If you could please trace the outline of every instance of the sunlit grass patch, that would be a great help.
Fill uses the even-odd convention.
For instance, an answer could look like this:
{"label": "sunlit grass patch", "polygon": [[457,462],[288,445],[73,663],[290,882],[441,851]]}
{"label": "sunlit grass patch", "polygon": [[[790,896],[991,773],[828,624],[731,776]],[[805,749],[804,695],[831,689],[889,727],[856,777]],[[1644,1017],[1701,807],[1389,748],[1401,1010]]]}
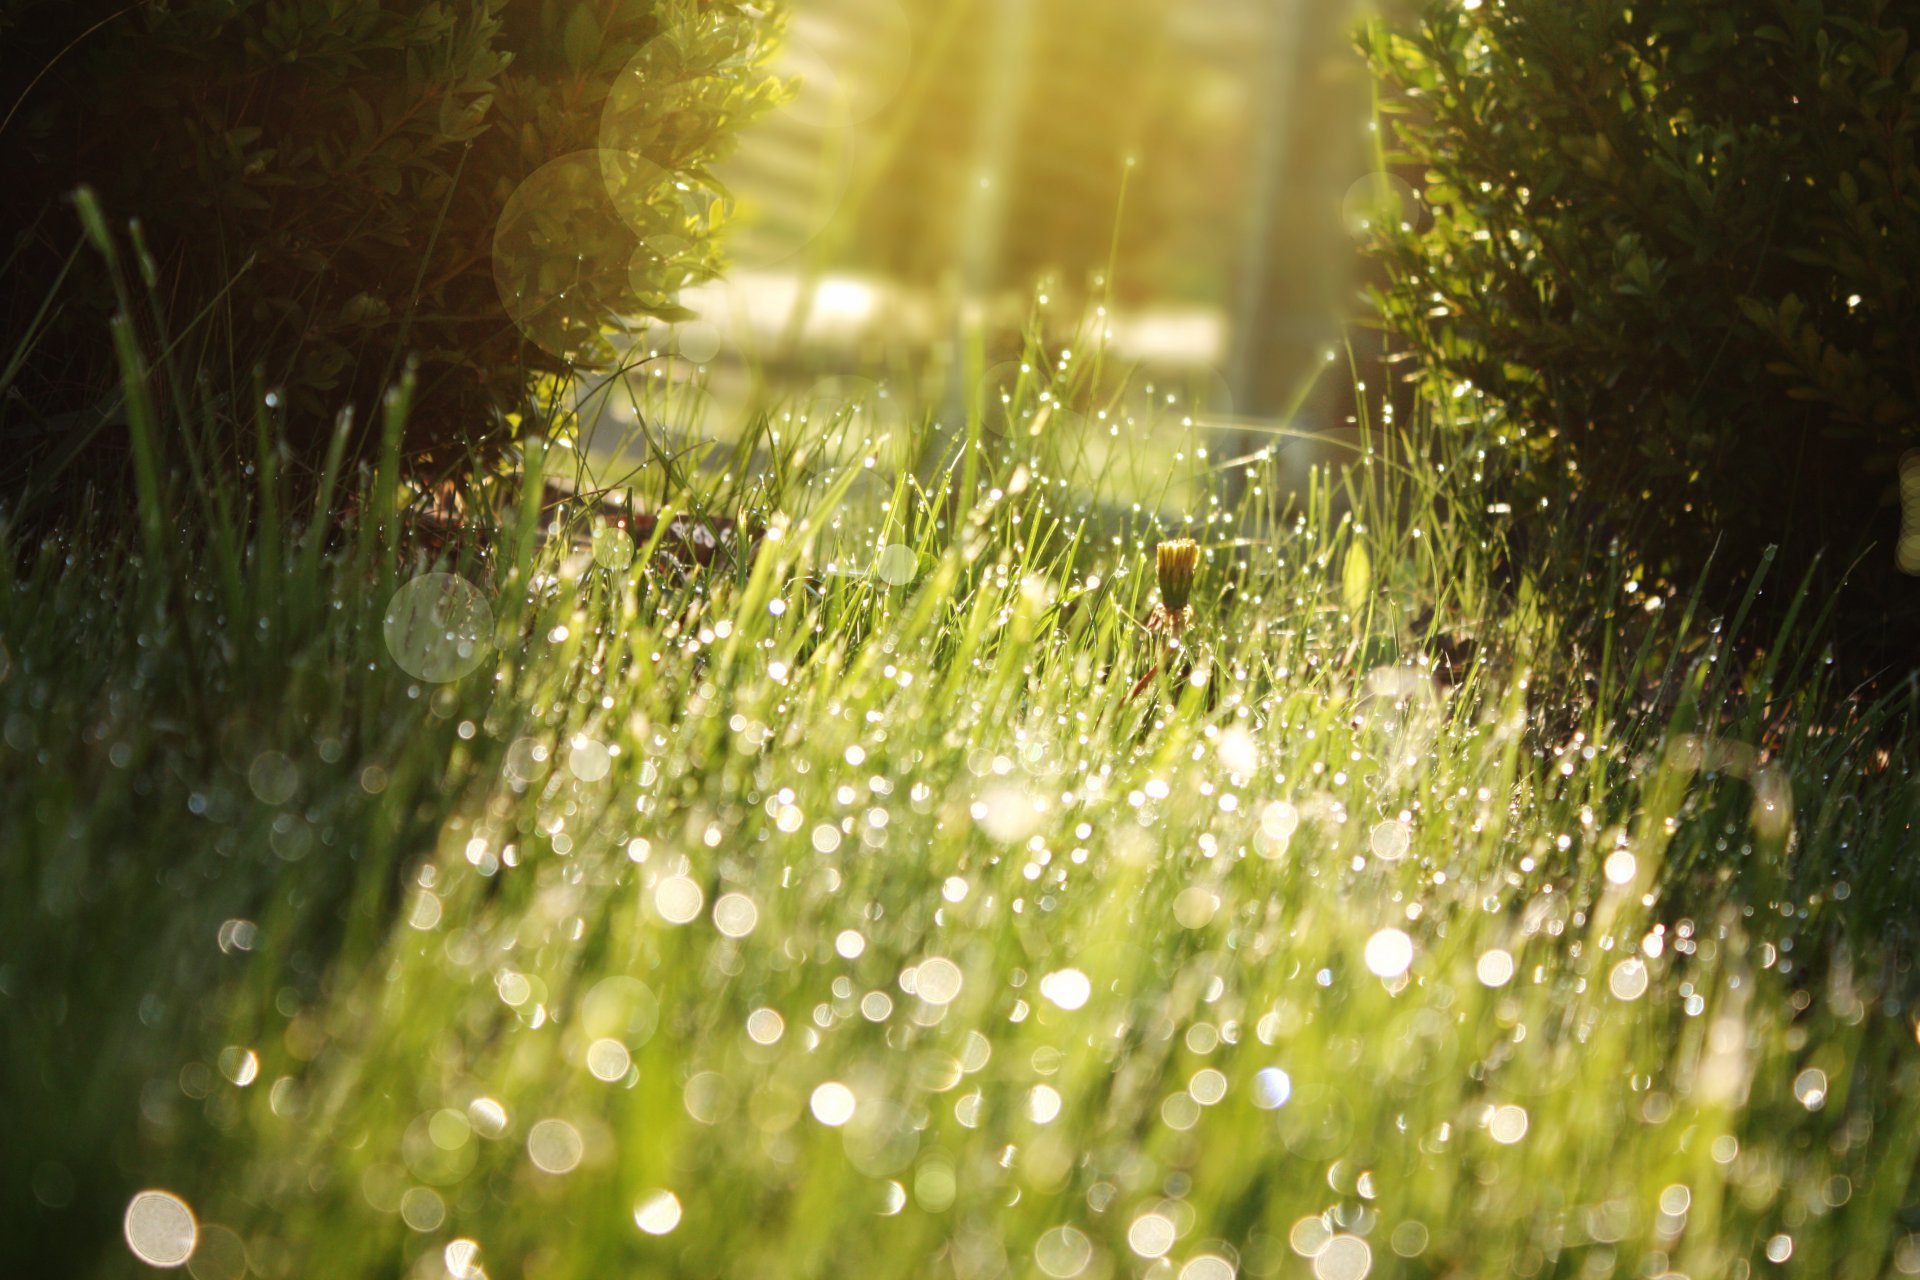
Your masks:
{"label": "sunlit grass patch", "polygon": [[[1749,1275],[1786,1261],[1818,1275],[1920,1268],[1904,1213],[1915,1154],[1914,1036],[1899,957],[1912,895],[1906,689],[1842,717],[1797,635],[1741,661],[1730,622],[1680,593],[1649,614],[1602,554],[1578,591],[1528,567],[1504,585],[1472,471],[1434,469],[1416,434],[1382,440],[1277,515],[1270,456],[1173,523],[1102,496],[1065,441],[972,429],[916,474],[880,462],[875,437],[829,414],[768,473],[725,473],[664,497],[765,531],[737,557],[673,565],[590,513],[542,532],[543,452],[488,506],[485,533],[434,561],[387,523],[207,535],[212,554],[152,562],[84,530],[4,557],[0,831],[8,1093],[24,1100],[7,1210],[39,1255],[109,1271],[186,1246],[209,1274],[1002,1276]],[[1153,609],[1189,607],[1181,676],[1131,691],[1166,654]],[[1155,545],[1185,536],[1172,576],[1156,582]]]}

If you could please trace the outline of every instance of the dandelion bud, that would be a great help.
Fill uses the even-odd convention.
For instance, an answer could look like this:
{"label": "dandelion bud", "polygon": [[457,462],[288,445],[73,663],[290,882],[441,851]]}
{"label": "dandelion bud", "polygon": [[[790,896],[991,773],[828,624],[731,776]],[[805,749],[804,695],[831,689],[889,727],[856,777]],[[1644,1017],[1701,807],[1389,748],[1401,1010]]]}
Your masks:
{"label": "dandelion bud", "polygon": [[1186,609],[1199,556],[1199,544],[1191,538],[1159,542],[1157,549],[1157,576],[1162,603],[1169,612],[1178,613]]}

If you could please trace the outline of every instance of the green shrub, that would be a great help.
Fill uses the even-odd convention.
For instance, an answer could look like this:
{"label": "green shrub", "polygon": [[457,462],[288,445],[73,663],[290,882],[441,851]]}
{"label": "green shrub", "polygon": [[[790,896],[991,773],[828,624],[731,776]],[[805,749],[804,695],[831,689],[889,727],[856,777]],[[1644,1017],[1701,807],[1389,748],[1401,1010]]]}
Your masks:
{"label": "green shrub", "polygon": [[1645,549],[1690,572],[1717,542],[1720,564],[1740,572],[1771,542],[1792,562],[1825,545],[1850,554],[1874,539],[1872,566],[1886,589],[1896,532],[1895,459],[1913,441],[1920,396],[1920,59],[1903,24],[1915,9],[1883,0],[1689,0],[1661,5],[1613,0],[1449,0],[1366,37],[1402,160],[1425,171],[1431,224],[1384,238],[1395,284],[1378,298],[1391,327],[1410,337],[1441,376],[1488,392],[1529,427],[1525,498],[1631,514]]}
{"label": "green shrub", "polygon": [[[137,318],[156,352],[188,322],[211,314],[219,349],[162,365],[208,371],[248,389],[256,364],[283,396],[293,446],[313,458],[338,407],[369,408],[407,354],[422,362],[408,456],[438,464],[495,450],[510,436],[530,378],[563,371],[567,356],[588,354],[577,339],[615,315],[672,313],[675,285],[714,268],[716,210],[674,184],[700,189],[706,166],[778,88],[765,73],[771,10],[712,0],[275,0],[0,0],[0,82],[27,87],[0,138],[18,221],[0,245],[10,270],[0,349],[11,352],[58,281],[59,306],[13,383],[6,419],[52,436],[83,429],[114,381],[104,318],[117,302],[104,268],[73,251],[79,228],[62,203],[79,183],[94,187],[110,216],[138,219],[153,307]],[[609,140],[636,164],[606,166],[624,185],[616,212],[604,183],[579,183],[580,164],[542,167]],[[513,293],[550,286],[567,292],[565,326]],[[513,228],[499,226],[511,198],[537,170],[537,178]],[[495,230],[510,249],[496,281]],[[649,234],[667,251],[638,252]]]}

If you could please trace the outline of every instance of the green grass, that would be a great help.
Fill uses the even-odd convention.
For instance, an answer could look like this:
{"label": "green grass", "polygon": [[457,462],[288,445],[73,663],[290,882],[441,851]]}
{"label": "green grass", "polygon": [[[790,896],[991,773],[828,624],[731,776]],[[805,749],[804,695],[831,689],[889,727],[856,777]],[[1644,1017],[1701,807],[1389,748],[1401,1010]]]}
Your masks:
{"label": "green grass", "polygon": [[[23,1274],[133,1275],[121,1215],[143,1187],[183,1198],[201,1222],[194,1276],[578,1276],[1022,1276],[1878,1276],[1919,1272],[1920,1057],[1911,1016],[1913,689],[1852,697],[1834,688],[1813,601],[1772,637],[1634,569],[1564,524],[1552,560],[1510,566],[1474,451],[1499,453],[1497,420],[1425,418],[1276,514],[1275,455],[1249,462],[1239,484],[1189,458],[1159,467],[1197,518],[1161,527],[1162,496],[1116,493],[1040,392],[1099,422],[1100,390],[1062,369],[973,414],[958,454],[922,424],[910,449],[843,438],[843,415],[789,435],[762,470],[687,471],[680,503],[754,514],[776,530],[750,564],[663,572],[647,547],[617,570],[532,519],[550,449],[473,493],[480,538],[436,564],[394,501],[399,398],[382,460],[295,500],[261,412],[252,494],[198,479],[128,337],[123,350],[141,441],[140,520],[7,535],[0,561],[0,1092],[9,1102],[0,1223]],[[462,574],[491,606],[470,673],[435,684],[462,655],[385,625],[397,590],[433,569]],[[1171,663],[1146,631],[1158,536],[1201,539],[1196,631]],[[870,573],[890,545],[912,550],[911,582]]]}

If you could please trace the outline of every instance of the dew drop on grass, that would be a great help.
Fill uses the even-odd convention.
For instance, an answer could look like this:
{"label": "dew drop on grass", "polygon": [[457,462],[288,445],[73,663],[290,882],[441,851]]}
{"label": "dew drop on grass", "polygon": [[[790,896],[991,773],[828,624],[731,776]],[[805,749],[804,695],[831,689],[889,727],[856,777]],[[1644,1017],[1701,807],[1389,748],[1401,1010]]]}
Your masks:
{"label": "dew drop on grass", "polygon": [[817,1086],[810,1097],[810,1109],[817,1121],[830,1127],[838,1127],[846,1124],[856,1114],[856,1097],[847,1086],[838,1082],[830,1081]]}
{"label": "dew drop on grass", "polygon": [[474,1131],[487,1138],[496,1138],[502,1135],[506,1129],[508,1116],[504,1107],[498,1100],[485,1096],[475,1099],[468,1105],[467,1114]]}
{"label": "dew drop on grass", "polygon": [[1411,938],[1404,932],[1394,927],[1377,931],[1368,941],[1364,952],[1365,964],[1370,972],[1384,979],[1396,978],[1406,973],[1412,963],[1414,950]]}
{"label": "dew drop on grass", "polygon": [[569,772],[578,780],[584,782],[596,782],[605,778],[611,769],[612,755],[607,745],[584,735],[578,735],[572,741],[567,761]]}
{"label": "dew drop on grass", "polygon": [[914,989],[919,998],[932,1005],[941,1006],[951,1003],[961,992],[964,977],[956,964],[943,957],[933,957],[922,962],[915,968]]}
{"label": "dew drop on grass", "polygon": [[221,1051],[218,1058],[218,1064],[222,1074],[234,1085],[243,1088],[249,1086],[257,1079],[260,1065],[257,1054],[251,1049],[240,1046],[228,1046]]}
{"label": "dew drop on grass", "polygon": [[1326,1247],[1333,1234],[1325,1219],[1320,1216],[1309,1216],[1297,1220],[1289,1231],[1288,1242],[1291,1249],[1299,1256],[1310,1259],[1318,1256]]}
{"label": "dew drop on grass", "polygon": [[699,916],[704,900],[703,892],[692,879],[684,876],[672,876],[662,880],[655,890],[655,907],[661,918],[670,924],[683,925],[691,922]]}
{"label": "dew drop on grass", "polygon": [[1266,1067],[1257,1072],[1254,1078],[1254,1090],[1253,1099],[1255,1107],[1265,1110],[1275,1110],[1285,1105],[1292,1095],[1292,1082],[1287,1072],[1277,1067]]}
{"label": "dew drop on grass", "polygon": [[602,1038],[592,1042],[586,1051],[585,1060],[589,1073],[601,1081],[611,1083],[622,1080],[626,1076],[631,1063],[631,1056],[625,1045],[611,1038]]}
{"label": "dew drop on grass", "polygon": [[1179,1280],[1234,1280],[1237,1273],[1233,1264],[1224,1257],[1214,1254],[1201,1254],[1189,1260],[1179,1273]]}
{"label": "dew drop on grass", "polygon": [[1171,1219],[1157,1212],[1150,1212],[1135,1219],[1128,1230],[1128,1244],[1135,1254],[1143,1258],[1158,1259],[1171,1250],[1176,1238],[1176,1227]]}
{"label": "dew drop on grass", "polygon": [[536,781],[545,773],[551,754],[547,744],[531,737],[519,737],[508,746],[502,768],[510,780],[524,785]]}
{"label": "dew drop on grass", "polygon": [[1251,733],[1243,727],[1236,725],[1223,732],[1215,749],[1217,758],[1230,774],[1250,779],[1259,769],[1259,754],[1256,741]]}
{"label": "dew drop on grass", "polygon": [[713,919],[718,932],[729,938],[745,938],[753,932],[758,922],[758,910],[751,898],[737,892],[722,895],[714,904]]}
{"label": "dew drop on grass", "polygon": [[1086,975],[1078,969],[1069,968],[1047,974],[1040,980],[1039,989],[1041,995],[1060,1009],[1071,1011],[1083,1007],[1091,997],[1091,984]]}
{"label": "dew drop on grass", "polygon": [[1410,829],[1408,824],[1398,819],[1388,819],[1375,825],[1370,833],[1369,844],[1374,855],[1384,861],[1397,861],[1405,857],[1410,845]]}
{"label": "dew drop on grass", "polygon": [[770,1008],[760,1008],[749,1014],[746,1023],[746,1030],[750,1039],[761,1045],[771,1045],[779,1041],[784,1033],[784,1019],[778,1012]]}
{"label": "dew drop on grass", "polygon": [[184,1200],[166,1191],[146,1190],[135,1195],[128,1204],[123,1221],[124,1236],[131,1251],[145,1264],[162,1268],[180,1267],[192,1256],[198,1237],[198,1227],[193,1213]]}
{"label": "dew drop on grass", "polygon": [[462,1237],[449,1242],[443,1250],[443,1261],[451,1280],[479,1280],[485,1273],[479,1264],[480,1249],[476,1241]]}
{"label": "dew drop on grass", "polygon": [[682,1204],[672,1191],[659,1190],[641,1198],[634,1208],[634,1221],[641,1231],[649,1235],[661,1236],[671,1233],[680,1223],[682,1216]]}
{"label": "dew drop on grass", "polygon": [[1482,954],[1476,965],[1476,975],[1481,983],[1490,988],[1502,987],[1511,980],[1515,971],[1515,963],[1511,954],[1504,949],[1494,948]]}
{"label": "dew drop on grass", "polygon": [[1649,973],[1646,963],[1637,957],[1630,957],[1616,964],[1609,975],[1609,989],[1616,998],[1625,1001],[1637,1000],[1648,989]]}
{"label": "dew drop on grass", "polygon": [[578,1166],[584,1153],[584,1146],[578,1131],[570,1124],[560,1119],[545,1119],[535,1124],[529,1132],[527,1147],[530,1158],[536,1167],[545,1172],[558,1175],[568,1173]]}
{"label": "dew drop on grass", "polygon": [[1488,1118],[1488,1131],[1494,1141],[1503,1145],[1517,1144],[1527,1133],[1529,1121],[1528,1114],[1524,1108],[1510,1104],[1496,1107]]}
{"label": "dew drop on grass", "polygon": [[1313,1270],[1316,1280],[1363,1280],[1371,1270],[1372,1256],[1370,1247],[1363,1238],[1347,1234],[1335,1234],[1313,1258]]}
{"label": "dew drop on grass", "polygon": [[1808,1068],[1797,1075],[1793,1083],[1793,1091],[1797,1100],[1809,1111],[1817,1111],[1823,1107],[1828,1094],[1828,1077],[1821,1068]]}
{"label": "dew drop on grass", "polygon": [[1609,855],[1604,864],[1605,876],[1610,883],[1617,885],[1628,884],[1633,878],[1637,869],[1637,861],[1634,854],[1627,850],[1621,848]]}

